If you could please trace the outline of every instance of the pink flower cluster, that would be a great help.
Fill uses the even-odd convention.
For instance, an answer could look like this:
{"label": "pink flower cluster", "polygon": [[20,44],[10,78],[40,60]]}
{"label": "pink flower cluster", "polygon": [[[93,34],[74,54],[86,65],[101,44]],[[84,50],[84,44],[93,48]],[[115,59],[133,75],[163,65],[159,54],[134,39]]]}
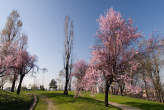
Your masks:
{"label": "pink flower cluster", "polygon": [[[106,14],[105,16],[101,16],[98,20],[100,28],[99,29],[97,33],[97,36],[101,42],[101,44],[95,45],[92,52],[92,57],[87,70],[83,79],[83,83],[87,89],[93,86],[99,82],[97,81],[111,81],[109,82],[116,81],[122,79],[126,81],[132,80],[129,77],[131,72],[137,70],[138,63],[133,60],[134,56],[139,53],[131,46],[139,38],[141,37],[141,34],[137,32],[137,28],[134,28],[131,19],[127,20],[127,21],[123,19],[119,12],[114,11],[113,9],[109,9]],[[104,79],[105,80],[100,80],[100,79]]]}

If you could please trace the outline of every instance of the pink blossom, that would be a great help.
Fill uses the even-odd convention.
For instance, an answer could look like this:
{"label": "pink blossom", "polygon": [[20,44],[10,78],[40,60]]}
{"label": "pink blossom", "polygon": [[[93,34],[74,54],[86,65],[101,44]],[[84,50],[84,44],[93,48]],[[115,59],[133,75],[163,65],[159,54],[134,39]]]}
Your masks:
{"label": "pink blossom", "polygon": [[124,20],[120,13],[115,11],[111,8],[106,12],[105,16],[101,16],[98,20],[99,24],[99,29],[97,33],[97,36],[101,42],[101,44],[97,45],[94,46],[92,53],[92,57],[90,61],[89,66],[84,77],[83,81],[86,86],[84,87],[88,88],[93,86],[98,83],[99,79],[99,78],[103,76],[106,82],[110,82],[119,80],[123,80],[127,81],[131,80],[129,77],[131,72],[132,73],[137,70],[138,65],[133,59],[136,54],[138,54],[138,51],[132,48],[130,44],[135,43],[136,40],[141,37],[141,34],[137,32],[137,28],[134,28],[132,22],[133,24],[132,19]]}

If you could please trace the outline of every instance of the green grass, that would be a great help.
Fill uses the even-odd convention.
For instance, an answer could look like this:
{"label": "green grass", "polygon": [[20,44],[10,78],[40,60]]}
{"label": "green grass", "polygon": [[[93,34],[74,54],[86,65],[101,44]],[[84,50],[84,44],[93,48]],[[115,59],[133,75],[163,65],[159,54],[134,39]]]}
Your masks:
{"label": "green grass", "polygon": [[23,94],[18,95],[15,93],[5,91],[1,91],[0,89],[0,110],[28,110],[32,102],[32,96],[30,95],[26,95],[22,93]]}
{"label": "green grass", "polygon": [[[79,96],[82,96],[78,98],[74,98],[73,95],[75,93],[71,92],[70,91],[68,96],[64,95],[63,96],[63,91],[52,92],[50,91],[35,91],[37,92],[32,92],[38,94],[43,95],[49,98],[53,101],[56,108],[56,110],[119,110],[119,109],[109,106],[108,108],[104,106],[104,101],[103,103],[104,98],[104,94],[98,94],[92,95],[88,92],[84,92]],[[144,110],[164,110],[164,104],[162,104],[158,102],[149,101],[142,99],[125,96],[109,95],[109,101],[118,103],[132,106],[143,109]],[[45,101],[43,100],[41,100],[36,107],[40,106],[40,105],[45,107],[46,108],[47,106]],[[36,109],[39,110],[47,110],[45,109]],[[44,107],[39,107],[42,108]]]}
{"label": "green grass", "polygon": [[[54,105],[56,110],[121,110],[117,108],[111,106],[107,107],[104,106],[104,94],[100,94],[90,95],[90,93],[88,92],[83,92],[78,98],[74,98],[74,93],[70,91],[68,96],[63,94],[63,91],[32,91],[28,93],[33,93],[38,95],[39,99],[38,103],[36,106],[35,110],[47,110],[48,106],[47,102],[44,97],[48,97],[49,99],[53,101]],[[32,102],[32,97],[31,95],[27,95],[25,94],[29,92],[23,92],[19,95],[18,95],[15,93],[3,91],[0,91],[0,110],[28,110]],[[132,106],[140,108],[144,110],[164,110],[164,104],[159,103],[157,102],[149,101],[137,98],[134,98],[126,96],[109,95],[109,101],[118,103]]]}
{"label": "green grass", "polygon": [[[117,108],[111,106],[107,107],[104,106],[104,102],[103,101],[99,101],[93,98],[87,97],[82,97],[74,98],[73,93],[72,93],[69,95],[68,96],[63,94],[64,93],[59,91],[57,92],[52,92],[48,91],[44,92],[38,91],[39,92],[34,92],[34,93],[44,96],[48,97],[49,99],[53,101],[54,105],[56,110],[121,110]],[[40,100],[36,107],[37,108],[41,105],[43,106],[47,106],[45,102],[42,100],[41,102]],[[42,110],[43,109],[36,109],[38,110]],[[44,103],[44,105],[42,104]]]}
{"label": "green grass", "polygon": [[[144,110],[164,110],[164,104],[157,102],[149,101],[142,99],[129,97],[127,96],[121,96],[113,95],[109,95],[109,101],[114,102],[121,104],[129,105],[131,106],[140,108]],[[94,96],[90,96],[90,97],[92,97],[99,100],[104,100],[104,94],[95,94]],[[83,93],[83,95],[84,95],[88,96],[90,95],[87,93]]]}
{"label": "green grass", "polygon": [[35,106],[35,110],[47,110],[48,109],[48,105],[44,97],[40,97],[39,99],[38,97],[38,102],[36,108]]}

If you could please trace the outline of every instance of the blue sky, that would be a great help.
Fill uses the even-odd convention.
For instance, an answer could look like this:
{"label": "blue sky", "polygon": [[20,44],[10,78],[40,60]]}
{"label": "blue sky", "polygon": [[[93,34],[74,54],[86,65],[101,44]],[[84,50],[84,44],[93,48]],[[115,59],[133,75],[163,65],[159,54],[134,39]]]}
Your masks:
{"label": "blue sky", "polygon": [[[134,22],[134,25],[138,27],[139,31],[146,36],[150,35],[152,31],[159,31],[162,35],[164,32],[164,16],[163,12],[164,8],[163,6],[164,2],[163,0],[0,0],[0,29],[2,29],[6,21],[6,19],[10,12],[14,9],[18,10],[19,13],[24,24],[22,31],[26,33],[29,37],[29,41],[28,48],[31,53],[37,55],[39,60],[38,63],[39,66],[48,68],[48,72],[44,74],[44,79],[42,73],[36,75],[39,77],[35,80],[38,84],[41,83],[40,79],[43,79],[46,86],[50,81],[50,79],[57,77],[58,72],[62,69],[63,65],[63,53],[64,31],[64,19],[66,15],[70,16],[74,22],[74,34],[75,32],[74,39],[75,37],[74,44],[74,60],[80,59],[84,59],[89,60],[90,56],[90,51],[89,47],[93,45],[95,41],[96,30],[98,29],[98,24],[96,20],[99,16],[104,14],[105,11],[110,8],[114,8],[115,10],[119,11],[124,18],[132,18]],[[28,76],[25,80],[24,84],[28,85],[33,82],[32,78]]]}

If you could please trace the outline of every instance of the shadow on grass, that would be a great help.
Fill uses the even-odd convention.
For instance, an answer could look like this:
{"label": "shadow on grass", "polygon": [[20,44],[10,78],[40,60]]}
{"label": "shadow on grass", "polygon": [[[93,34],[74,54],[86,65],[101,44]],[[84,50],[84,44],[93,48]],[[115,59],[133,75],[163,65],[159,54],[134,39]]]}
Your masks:
{"label": "shadow on grass", "polygon": [[135,102],[127,102],[122,104],[126,104],[129,105],[140,108],[144,110],[164,110],[164,104],[157,104],[149,103]]}
{"label": "shadow on grass", "polygon": [[21,102],[16,101],[16,102],[2,103],[0,103],[0,110],[28,110],[30,106],[31,102],[27,103],[28,102]]}
{"label": "shadow on grass", "polygon": [[[107,110],[107,107],[104,106],[104,102],[102,101],[97,100],[92,98],[86,97],[80,97],[74,98],[74,95],[65,95],[62,93],[42,93],[42,95],[49,97],[47,98],[52,98],[56,100],[55,103],[55,105],[64,104],[70,104],[74,103],[79,104],[84,104],[84,105],[86,104],[90,106],[93,106],[96,107],[94,106],[106,108]],[[110,104],[108,108],[111,108],[114,106],[110,106]],[[118,108],[117,110],[122,110]]]}
{"label": "shadow on grass", "polygon": [[7,101],[8,100],[2,101],[0,103],[0,110],[28,110],[31,104],[31,101],[26,101],[26,102],[23,100],[18,100],[9,98],[11,99]]}
{"label": "shadow on grass", "polygon": [[32,97],[31,100],[23,99],[25,98],[12,93],[4,91],[2,92],[1,90],[0,99],[0,110],[28,110],[32,102]]}

